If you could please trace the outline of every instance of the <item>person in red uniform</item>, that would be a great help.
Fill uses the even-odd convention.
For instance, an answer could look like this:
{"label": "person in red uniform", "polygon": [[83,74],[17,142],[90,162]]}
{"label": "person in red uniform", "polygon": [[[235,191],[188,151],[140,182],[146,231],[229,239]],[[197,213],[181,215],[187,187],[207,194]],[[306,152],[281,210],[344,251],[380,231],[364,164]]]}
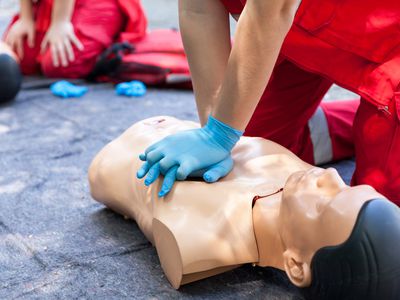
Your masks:
{"label": "person in red uniform", "polygon": [[145,35],[147,22],[139,0],[39,0],[35,1],[27,0],[20,0],[20,13],[12,21],[5,35],[5,42],[11,46],[18,55],[23,73],[27,75],[41,72],[47,77],[83,78],[87,76],[92,70],[99,54],[117,39],[134,42]]}
{"label": "person in red uniform", "polygon": [[[165,174],[164,184],[159,195],[163,196],[171,190],[174,180],[184,180],[188,176],[201,173],[206,181],[213,182],[226,175],[232,167],[230,151],[242,134],[267,138],[277,142],[291,150],[305,160],[313,163],[324,161],[316,160],[310,122],[318,111],[323,111],[331,135],[332,159],[339,159],[353,153],[353,143],[357,166],[352,181],[352,185],[369,184],[394,202],[400,205],[400,29],[400,2],[396,0],[350,0],[346,1],[328,0],[249,0],[245,3],[239,0],[180,0],[180,22],[182,35],[191,70],[199,115],[203,128],[170,136],[148,148],[140,158],[145,162],[138,172],[138,177],[147,176],[145,183],[150,185],[160,174]],[[360,95],[361,100],[349,103],[319,104],[333,82]],[[233,46],[230,42],[229,12],[238,20]]]}

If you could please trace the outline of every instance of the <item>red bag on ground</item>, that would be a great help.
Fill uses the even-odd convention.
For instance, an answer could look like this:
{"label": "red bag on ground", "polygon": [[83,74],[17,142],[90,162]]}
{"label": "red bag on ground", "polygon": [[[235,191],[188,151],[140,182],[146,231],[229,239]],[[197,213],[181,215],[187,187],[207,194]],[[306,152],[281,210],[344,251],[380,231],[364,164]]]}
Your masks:
{"label": "red bag on ground", "polygon": [[144,38],[137,42],[133,43],[124,42],[114,44],[101,54],[91,75],[90,79],[98,81],[107,81],[118,82],[136,80],[141,81],[148,85],[155,86],[186,88],[191,88],[191,79],[187,60],[179,31],[172,29],[162,29],[149,32]]}

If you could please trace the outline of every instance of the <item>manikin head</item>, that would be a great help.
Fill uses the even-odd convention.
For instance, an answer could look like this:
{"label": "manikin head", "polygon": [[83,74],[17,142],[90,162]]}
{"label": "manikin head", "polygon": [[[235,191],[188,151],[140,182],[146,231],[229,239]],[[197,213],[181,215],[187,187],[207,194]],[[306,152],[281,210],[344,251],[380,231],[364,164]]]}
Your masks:
{"label": "manikin head", "polygon": [[11,100],[15,98],[20,89],[22,80],[19,64],[17,63],[17,59],[15,55],[8,46],[0,41],[0,104]]}
{"label": "manikin head", "polygon": [[279,220],[279,228],[283,246],[284,268],[291,281],[297,286],[303,288],[309,298],[326,299],[375,299],[379,297],[383,299],[398,299],[400,295],[400,286],[396,283],[400,282],[400,209],[382,196],[369,186],[348,187],[334,169],[327,169],[313,168],[306,172],[296,172],[288,179],[283,192]]}

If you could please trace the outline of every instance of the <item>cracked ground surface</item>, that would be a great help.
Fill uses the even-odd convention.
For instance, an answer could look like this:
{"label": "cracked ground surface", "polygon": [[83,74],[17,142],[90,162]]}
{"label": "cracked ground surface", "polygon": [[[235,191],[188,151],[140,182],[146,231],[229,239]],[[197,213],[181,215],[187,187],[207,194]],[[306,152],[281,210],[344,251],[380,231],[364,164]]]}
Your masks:
{"label": "cracked ground surface", "polygon": [[[0,299],[109,299],[206,298],[212,299],[233,298],[302,299],[300,293],[290,284],[283,273],[276,270],[244,266],[230,272],[188,285],[176,292],[168,283],[162,271],[155,250],[138,229],[134,221],[128,221],[92,200],[89,194],[87,178],[87,170],[93,156],[108,142],[120,134],[133,123],[144,118],[163,114],[196,121],[196,111],[192,91],[160,90],[151,89],[144,98],[132,99],[115,96],[112,86],[107,84],[90,85],[88,94],[81,99],[61,100],[52,96],[47,88],[50,81],[34,78],[26,78],[24,88],[14,103],[0,107]],[[145,0],[145,4],[152,27],[176,26],[175,0]],[[348,183],[353,169],[353,161],[345,161],[335,165]],[[329,93],[328,98],[342,98],[348,95],[345,91],[335,88]],[[160,5],[168,5],[163,15],[155,8]],[[0,23],[0,29],[4,28],[5,18]]]}

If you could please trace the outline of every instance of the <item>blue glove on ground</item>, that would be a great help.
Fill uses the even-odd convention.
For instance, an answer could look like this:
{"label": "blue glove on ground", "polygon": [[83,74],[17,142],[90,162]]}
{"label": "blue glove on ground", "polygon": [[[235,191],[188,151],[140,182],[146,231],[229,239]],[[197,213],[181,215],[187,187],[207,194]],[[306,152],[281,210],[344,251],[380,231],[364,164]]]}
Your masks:
{"label": "blue glove on ground", "polygon": [[184,180],[191,174],[202,174],[205,181],[210,182],[214,182],[229,173],[233,166],[233,162],[230,156],[230,152],[244,132],[235,129],[225,124],[210,116],[207,123],[203,128],[185,131],[171,135],[152,145],[146,149],[145,153],[140,155],[140,158],[144,163],[137,173],[137,178],[142,178],[146,176],[145,183],[147,186],[151,184],[159,177],[160,173],[165,175],[162,187],[158,197],[164,197],[171,189],[176,179],[179,180]]}
{"label": "blue glove on ground", "polygon": [[53,83],[50,87],[51,92],[56,96],[63,98],[80,97],[82,97],[88,90],[88,88],[83,86],[77,86],[67,81],[62,80],[57,82]]}
{"label": "blue glove on ground", "polygon": [[115,88],[116,94],[119,95],[127,96],[132,97],[140,97],[146,94],[147,90],[145,85],[143,82],[139,81],[133,81],[129,82],[125,82],[117,84]]}

